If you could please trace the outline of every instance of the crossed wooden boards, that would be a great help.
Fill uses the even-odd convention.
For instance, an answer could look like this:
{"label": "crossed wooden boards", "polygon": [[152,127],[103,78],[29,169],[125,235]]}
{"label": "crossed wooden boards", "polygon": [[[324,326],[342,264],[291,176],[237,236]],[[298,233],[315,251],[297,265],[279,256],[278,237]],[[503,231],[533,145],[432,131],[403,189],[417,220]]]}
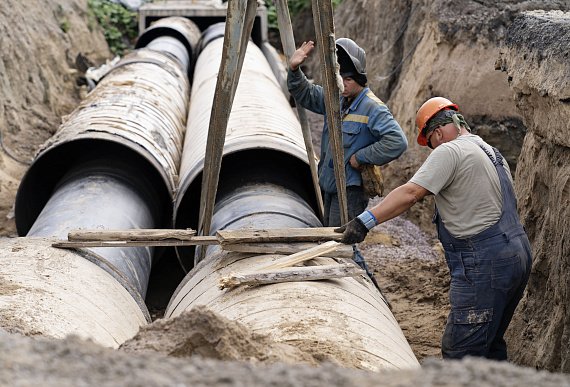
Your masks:
{"label": "crossed wooden boards", "polygon": [[338,242],[343,234],[334,232],[334,226],[324,228],[294,228],[251,230],[218,230],[215,236],[196,236],[196,230],[148,229],[122,230],[71,230],[68,234],[68,240],[55,242],[51,246],[61,248],[158,246],[220,245],[224,250],[264,254],[291,254],[270,263],[257,267],[246,273],[234,273],[220,279],[220,288],[231,288],[236,286],[298,281],[328,279],[360,275],[365,272],[351,261],[329,265],[293,267],[298,264],[320,256],[344,259],[353,257],[352,247]]}

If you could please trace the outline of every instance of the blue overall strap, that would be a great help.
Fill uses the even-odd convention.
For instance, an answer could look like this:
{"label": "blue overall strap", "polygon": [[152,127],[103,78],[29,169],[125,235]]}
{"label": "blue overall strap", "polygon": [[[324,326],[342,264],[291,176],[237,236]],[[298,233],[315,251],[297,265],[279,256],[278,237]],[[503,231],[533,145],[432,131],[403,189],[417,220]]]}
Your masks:
{"label": "blue overall strap", "polygon": [[465,139],[479,146],[487,155],[496,167],[499,166],[503,167],[502,166],[504,165],[503,161],[503,157],[502,155],[497,148],[491,146],[495,154],[494,158],[487,148],[474,139],[466,137]]}

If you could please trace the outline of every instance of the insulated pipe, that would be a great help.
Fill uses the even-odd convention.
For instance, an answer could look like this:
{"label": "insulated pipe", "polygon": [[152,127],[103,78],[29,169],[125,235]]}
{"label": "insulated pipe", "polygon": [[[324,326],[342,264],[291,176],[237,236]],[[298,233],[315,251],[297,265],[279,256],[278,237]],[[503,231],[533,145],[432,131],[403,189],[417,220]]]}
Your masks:
{"label": "insulated pipe", "polygon": [[[166,318],[175,317],[197,305],[204,305],[228,318],[241,322],[257,333],[267,335],[275,340],[296,346],[336,363],[347,367],[373,370],[419,367],[418,362],[384,299],[367,276],[320,281],[291,282],[252,287],[237,287],[233,289],[220,289],[220,278],[231,273],[245,273],[282,257],[278,255],[259,255],[224,251],[218,246],[209,246],[205,259],[193,268],[178,287],[171,299],[165,313]],[[280,103],[278,87],[268,68],[253,45],[249,45],[231,114],[211,231],[226,229],[302,228],[322,226],[316,215],[316,202],[300,126],[287,101]],[[194,78],[191,108],[183,156],[180,194],[176,202],[175,213],[177,228],[197,222],[196,210],[199,198],[199,177],[208,127],[206,114],[213,98],[212,92],[222,40],[218,39],[208,44],[198,59]],[[338,261],[328,258],[318,258],[311,261],[315,265],[333,264]],[[182,260],[189,253],[181,248],[178,253]]]}
{"label": "insulated pipe", "polygon": [[[203,168],[205,172],[203,176],[200,203],[199,223],[197,230],[198,235],[209,235],[217,191],[226,132],[228,127],[228,122],[243,63],[255,16],[257,4],[256,0],[229,1],[227,9],[227,14],[222,55],[216,84],[214,101],[211,108],[207,142]],[[197,259],[202,259],[207,247],[205,245]]]}
{"label": "insulated pipe", "polygon": [[[216,246],[209,249],[205,260],[201,261],[185,278],[175,292],[166,310],[165,318],[175,317],[197,305],[202,305],[230,319],[244,324],[257,333],[270,336],[273,340],[295,346],[321,357],[325,356],[324,360],[352,368],[372,370],[413,368],[419,365],[398,324],[385,301],[367,276],[320,281],[291,282],[252,287],[242,287],[220,290],[220,278],[235,273],[245,273],[283,257],[282,255],[258,255],[224,251]],[[217,202],[212,224],[214,229],[257,229],[281,227],[301,227],[316,226],[320,224],[313,210],[298,195],[282,187],[269,184],[254,184],[237,189]],[[335,264],[335,260],[324,258],[313,259],[313,265]]]}
{"label": "insulated pipe", "polygon": [[[140,35],[136,42],[135,49],[138,49],[146,47],[172,55],[176,57],[180,60],[187,63],[185,67],[189,78],[191,78],[193,72],[198,50],[197,51],[198,42],[200,38],[200,30],[197,25],[186,18],[182,17],[170,17],[157,20]],[[172,50],[171,44],[182,45],[184,50],[177,49]]]}
{"label": "insulated pipe", "polygon": [[[164,210],[156,193],[145,185],[150,183],[140,171],[132,168],[114,155],[105,159],[93,158],[86,162],[80,163],[63,177],[27,235],[31,237],[55,237],[59,239],[66,239],[69,230],[102,228],[109,229],[147,229],[157,228],[160,211]],[[128,278],[142,298],[145,297],[150,275],[153,247],[134,247],[132,248],[91,248],[93,252],[103,257]]]}
{"label": "insulated pipe", "polygon": [[[280,180],[286,176],[295,175],[287,179],[287,187],[301,196],[311,207],[316,209],[317,203],[312,185],[306,150],[298,119],[281,90],[261,50],[251,41],[248,45],[227,128],[218,191],[224,191],[241,182],[246,174],[251,181],[270,178]],[[193,78],[192,95],[181,167],[179,192],[175,202],[175,227],[197,229],[198,221],[201,175],[204,161],[210,116],[221,58],[223,41],[223,24],[219,24],[206,31],[202,38],[201,45],[202,50],[197,61]],[[188,270],[194,265],[194,248],[176,248],[183,269]],[[216,27],[222,32],[216,34]]]}
{"label": "insulated pipe", "polygon": [[188,69],[190,68],[190,61],[191,59],[185,47],[182,42],[175,38],[169,36],[165,36],[154,39],[145,47],[150,50],[167,53],[175,57],[180,63],[183,68]]}
{"label": "insulated pipe", "polygon": [[[157,35],[145,43],[146,48],[141,48],[126,56],[102,78],[97,86],[72,114],[66,117],[57,134],[43,146],[24,177],[16,197],[15,216],[19,235],[65,238],[70,229],[111,229],[162,228],[170,226],[172,217],[172,201],[176,191],[183,133],[185,129],[189,92],[188,68],[198,39],[196,26],[188,20],[175,20],[176,28],[186,25],[188,37],[194,35],[192,50],[184,53],[181,47],[186,47],[188,42],[177,43]],[[96,255],[109,264],[104,266],[118,272],[128,283],[127,288],[136,290],[140,297],[145,297],[152,260],[153,249],[146,247],[93,249]]]}
{"label": "insulated pipe", "polygon": [[96,343],[105,347],[116,348],[136,334],[141,326],[151,321],[142,298],[136,296],[136,290],[130,289],[128,281],[102,258],[87,250],[58,249],[51,247],[53,239],[30,237],[4,239],[0,244],[0,327],[8,332],[62,339],[71,334],[92,340]]}

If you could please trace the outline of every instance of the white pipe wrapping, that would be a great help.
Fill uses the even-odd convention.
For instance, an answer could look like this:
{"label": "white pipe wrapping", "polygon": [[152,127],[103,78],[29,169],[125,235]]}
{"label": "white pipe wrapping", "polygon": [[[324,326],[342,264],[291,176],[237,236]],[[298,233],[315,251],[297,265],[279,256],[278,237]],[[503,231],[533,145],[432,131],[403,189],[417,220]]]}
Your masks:
{"label": "white pipe wrapping", "polygon": [[[196,266],[179,286],[167,309],[165,317],[175,317],[197,305],[204,305],[228,318],[244,324],[257,333],[267,335],[279,342],[290,344],[315,353],[328,353],[345,362],[345,366],[369,370],[414,368],[419,365],[397,322],[382,297],[371,282],[365,276],[321,281],[308,281],[283,283],[253,287],[242,286],[237,288],[220,290],[220,278],[235,273],[245,273],[256,267],[283,257],[282,255],[256,255],[216,250],[208,258]],[[331,260],[322,258],[314,260],[315,264],[331,264]]]}
{"label": "white pipe wrapping", "polygon": [[[20,235],[51,237],[65,237],[70,229],[162,228],[171,219],[172,201],[176,188],[189,96],[189,82],[186,72],[172,56],[144,48],[131,53],[100,81],[98,85],[65,120],[57,134],[44,145],[44,149],[27,173],[19,190],[16,203],[16,219]],[[154,249],[147,247],[118,247],[101,249],[97,252],[121,270],[138,289],[140,294],[145,297],[151,269]],[[66,177],[66,172],[73,174],[73,169],[85,161],[83,157],[91,157],[89,169],[78,176]],[[128,173],[134,181],[129,184],[115,177]],[[41,211],[34,215],[32,208],[37,208]],[[100,175],[98,168],[106,170]]]}
{"label": "white pipe wrapping", "polygon": [[[244,150],[255,149],[268,149],[280,151],[290,154],[308,163],[304,142],[299,121],[280,88],[261,50],[253,43],[249,41],[241,74],[228,124],[224,148],[224,155]],[[210,116],[222,53],[223,39],[219,38],[208,44],[199,55],[194,71],[190,108],[180,172],[180,194],[185,193],[191,183],[201,171],[204,159]]]}
{"label": "white pipe wrapping", "polygon": [[163,53],[143,48],[129,54],[112,70],[71,114],[65,117],[56,135],[43,144],[31,166],[22,180],[16,199],[16,223],[19,235],[26,235],[50,197],[51,193],[59,181],[81,156],[88,152],[96,152],[103,160],[110,155],[118,155],[144,172],[166,205],[164,219],[171,219],[171,203],[177,188],[183,136],[186,126],[190,86],[186,72],[175,58]]}
{"label": "white pipe wrapping", "polygon": [[150,316],[145,316],[136,300],[144,306],[144,302],[133,288],[130,293],[121,282],[120,273],[102,268],[108,263],[91,253],[65,249],[57,249],[50,246],[54,239],[26,237],[22,238],[4,239],[0,245],[0,322],[6,331],[32,335],[39,335],[54,338],[63,338],[70,334],[74,334],[86,339],[90,339],[103,346],[115,348],[135,335],[141,326],[149,322]]}
{"label": "white pipe wrapping", "polygon": [[163,53],[146,49],[140,49],[129,54],[123,60],[135,60],[135,62],[119,67],[104,77],[97,86],[71,115],[67,117],[53,141],[58,142],[88,138],[104,138],[110,141],[118,141],[141,152],[147,153],[158,166],[172,189],[177,185],[178,168],[180,161],[182,140],[185,129],[188,99],[189,81],[183,69],[174,59]]}
{"label": "white pipe wrapping", "polygon": [[[188,67],[194,54],[198,28],[190,21],[179,18],[173,21],[177,34],[173,33],[166,20],[147,37],[146,44],[157,49],[141,48],[127,55],[102,78],[97,86],[63,122],[56,135],[44,144],[21,182],[16,199],[15,216],[19,234],[30,237],[0,243],[0,289],[6,277],[17,287],[14,291],[0,292],[0,310],[9,310],[15,319],[20,319],[25,330],[52,337],[61,337],[74,333],[110,347],[116,347],[137,333],[139,327],[151,319],[144,301],[155,249],[151,247],[117,247],[93,249],[63,250],[53,249],[42,237],[65,237],[70,229],[115,229],[162,228],[172,220],[172,202],[178,183],[178,172],[188,109],[189,91]],[[167,32],[184,38],[175,42],[168,35],[164,40],[159,35]]]}

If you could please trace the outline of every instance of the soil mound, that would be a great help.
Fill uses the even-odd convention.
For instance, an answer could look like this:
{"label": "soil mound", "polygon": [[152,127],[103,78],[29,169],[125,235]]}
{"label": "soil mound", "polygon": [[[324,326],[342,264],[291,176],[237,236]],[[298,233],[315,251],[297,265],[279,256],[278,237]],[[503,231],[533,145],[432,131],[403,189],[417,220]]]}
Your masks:
{"label": "soil mound", "polygon": [[289,364],[298,364],[317,365],[317,361],[309,354],[289,345],[275,342],[268,337],[257,334],[242,324],[228,319],[208,309],[204,306],[197,306],[175,318],[167,319],[158,319],[151,324],[142,328],[136,336],[122,345],[119,349],[126,352],[137,353],[152,352],[179,358],[198,357],[221,360],[235,360],[248,362],[252,364],[270,364],[278,361]]}
{"label": "soil mound", "polygon": [[0,330],[0,378],[2,385],[21,386],[41,385],[46,387],[67,385],[100,386],[218,386],[354,386],[370,387],[423,386],[460,387],[464,386],[499,387],[557,387],[570,386],[570,376],[550,373],[516,366],[505,362],[492,362],[470,358],[459,361],[443,362],[433,358],[425,362],[420,370],[384,371],[379,373],[351,370],[327,364],[317,367],[287,365],[281,362],[262,367],[245,362],[203,359],[198,356],[182,359],[147,353],[129,353],[103,348],[91,342],[72,337],[62,340],[33,339],[5,333]]}

